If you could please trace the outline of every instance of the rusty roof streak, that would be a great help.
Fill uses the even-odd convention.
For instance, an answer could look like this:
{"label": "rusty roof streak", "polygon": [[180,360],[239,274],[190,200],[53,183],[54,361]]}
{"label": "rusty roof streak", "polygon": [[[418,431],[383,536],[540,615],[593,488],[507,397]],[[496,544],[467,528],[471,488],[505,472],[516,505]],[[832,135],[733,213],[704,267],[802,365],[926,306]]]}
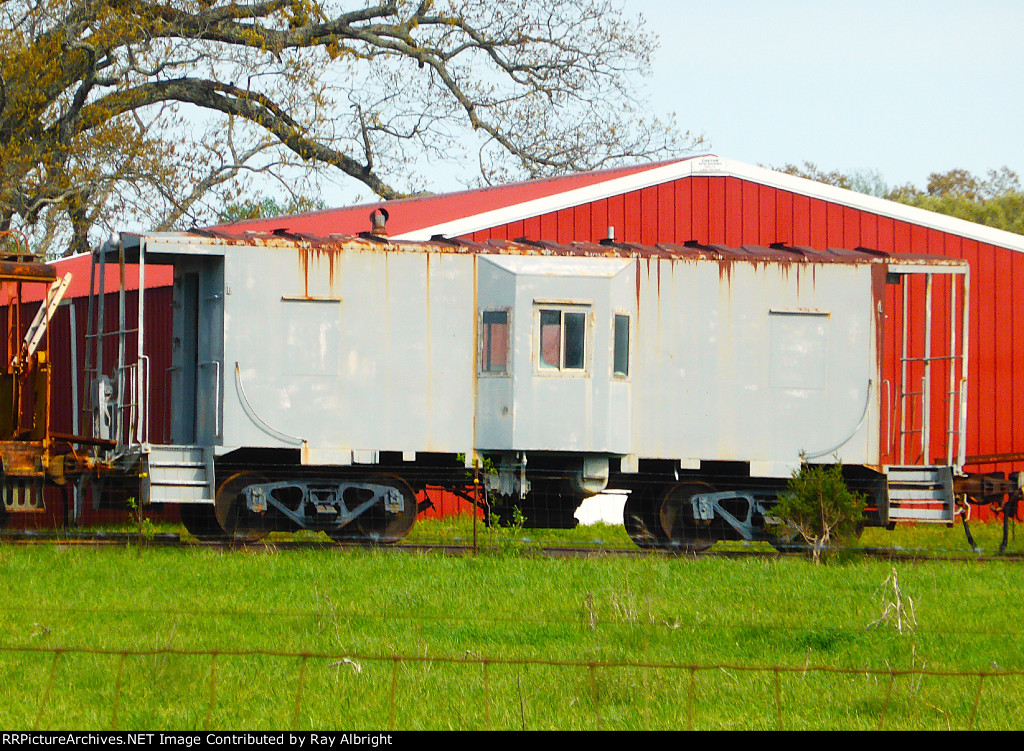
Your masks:
{"label": "rusty roof streak", "polygon": [[964,265],[963,260],[930,255],[892,253],[861,247],[854,250],[829,248],[824,250],[778,244],[768,247],[756,245],[729,246],[718,244],[703,244],[691,241],[684,244],[666,243],[655,244],[574,242],[568,244],[526,239],[474,241],[461,239],[436,238],[426,241],[409,241],[370,235],[366,232],[355,236],[333,234],[326,236],[285,232],[246,232],[237,234],[221,230],[208,229],[185,233],[232,246],[251,246],[292,248],[329,253],[344,250],[373,250],[467,254],[541,255],[559,257],[579,257],[634,258],[694,261],[709,260],[760,263],[815,263],[866,264],[893,261],[934,265]]}

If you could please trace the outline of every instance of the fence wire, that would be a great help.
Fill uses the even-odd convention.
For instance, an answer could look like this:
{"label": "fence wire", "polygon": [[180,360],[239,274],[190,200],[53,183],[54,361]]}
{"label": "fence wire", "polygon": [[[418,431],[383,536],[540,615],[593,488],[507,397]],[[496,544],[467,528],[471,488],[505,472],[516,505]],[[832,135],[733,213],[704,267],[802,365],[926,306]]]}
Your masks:
{"label": "fence wire", "polygon": [[[249,729],[260,722],[276,720],[278,731],[364,727],[382,730],[439,729],[531,730],[538,729],[754,729],[855,728],[866,729],[978,729],[987,682],[1001,681],[1001,689],[990,691],[993,708],[988,721],[1006,729],[1021,728],[1001,712],[1008,695],[1020,692],[1024,670],[957,671],[922,668],[900,669],[852,668],[821,665],[685,664],[616,661],[490,658],[469,652],[461,656],[257,650],[113,649],[76,647],[0,646],[0,667],[9,672],[16,661],[48,657],[43,691],[26,691],[27,699],[19,709],[9,684],[6,725],[23,729],[216,730],[228,725]],[[167,699],[147,681],[131,681],[128,673],[142,661],[172,658],[206,662],[206,690],[183,693],[177,699],[204,706],[203,718],[187,713],[171,728],[135,725],[157,715],[144,702]],[[346,705],[363,700],[337,680],[339,667],[351,668],[352,675],[363,676],[375,664],[382,679],[373,684],[377,711],[346,712]],[[240,676],[275,692],[271,717],[260,719],[236,695]],[[61,664],[79,657],[95,660],[86,672],[74,664],[63,668],[80,679],[87,671],[93,689],[70,695],[60,676]],[[62,707],[92,702],[91,719],[83,727],[52,704],[59,694]],[[924,680],[938,681],[937,693],[951,699],[945,709],[930,702],[922,686]],[[433,669],[448,671],[448,695],[430,693]],[[661,691],[672,712],[654,718],[655,691]],[[859,699],[851,689],[853,679],[874,690]],[[263,673],[250,674],[248,662],[270,660]],[[525,670],[542,673],[524,687]],[[331,669],[335,669],[334,692],[326,690]],[[413,711],[421,703],[430,703],[430,712]],[[294,687],[292,695],[282,689],[290,682]],[[896,702],[901,704],[898,718],[893,717]],[[410,668],[420,669],[418,684]]]}

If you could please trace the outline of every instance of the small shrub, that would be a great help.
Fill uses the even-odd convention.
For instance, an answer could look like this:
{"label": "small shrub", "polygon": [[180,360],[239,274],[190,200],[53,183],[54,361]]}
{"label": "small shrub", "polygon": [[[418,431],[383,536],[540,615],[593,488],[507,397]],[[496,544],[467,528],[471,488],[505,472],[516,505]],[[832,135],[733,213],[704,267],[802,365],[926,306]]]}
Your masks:
{"label": "small shrub", "polygon": [[841,464],[829,466],[803,464],[790,480],[786,491],[780,494],[778,504],[770,511],[779,524],[775,531],[776,536],[791,538],[798,535],[810,546],[816,563],[820,561],[823,550],[834,542],[847,542],[855,538],[862,523],[865,497],[861,494],[850,491],[843,478]]}

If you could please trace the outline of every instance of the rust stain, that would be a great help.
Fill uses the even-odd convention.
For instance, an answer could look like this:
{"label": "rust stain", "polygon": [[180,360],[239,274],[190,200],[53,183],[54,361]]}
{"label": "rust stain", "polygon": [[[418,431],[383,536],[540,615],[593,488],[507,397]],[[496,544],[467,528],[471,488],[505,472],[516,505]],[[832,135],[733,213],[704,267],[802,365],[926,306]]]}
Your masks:
{"label": "rust stain", "polygon": [[636,300],[637,314],[639,317],[640,309],[641,287],[641,267],[639,262],[635,262],[635,286]]}

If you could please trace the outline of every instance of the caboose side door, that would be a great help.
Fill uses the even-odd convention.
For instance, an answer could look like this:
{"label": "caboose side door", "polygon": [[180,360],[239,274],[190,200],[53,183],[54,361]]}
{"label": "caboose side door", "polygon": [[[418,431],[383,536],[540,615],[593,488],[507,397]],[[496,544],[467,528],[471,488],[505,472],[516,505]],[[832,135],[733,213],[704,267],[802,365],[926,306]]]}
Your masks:
{"label": "caboose side door", "polygon": [[170,402],[173,406],[170,439],[173,444],[213,445],[218,441],[221,433],[221,407],[223,388],[223,291],[224,287],[223,258],[215,256],[196,256],[177,259],[174,264],[174,312]]}

